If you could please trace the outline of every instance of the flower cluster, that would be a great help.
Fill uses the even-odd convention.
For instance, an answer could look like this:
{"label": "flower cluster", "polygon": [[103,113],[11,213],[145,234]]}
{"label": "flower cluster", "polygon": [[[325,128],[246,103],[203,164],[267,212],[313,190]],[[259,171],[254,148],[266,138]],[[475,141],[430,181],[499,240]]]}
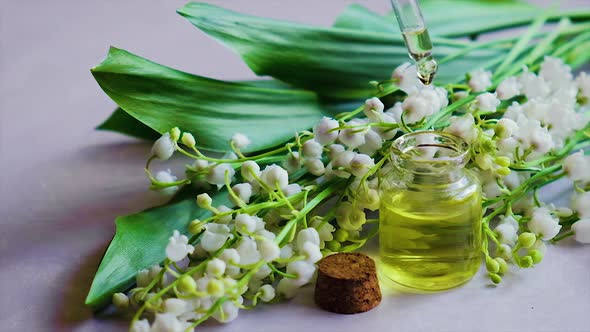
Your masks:
{"label": "flower cluster", "polygon": [[[498,284],[511,263],[524,269],[533,266],[543,259],[547,241],[573,236],[580,242],[590,242],[590,194],[586,190],[590,180],[590,158],[581,151],[568,155],[589,145],[588,112],[580,111],[590,100],[590,79],[585,73],[574,78],[569,67],[559,59],[546,57],[537,74],[525,68],[521,74],[496,81],[491,71],[479,70],[467,74],[466,84],[443,87],[424,86],[415,78],[415,67],[405,64],[394,70],[392,80],[407,95],[387,105],[375,96],[355,110],[333,118],[323,117],[312,130],[298,133],[293,141],[263,154],[245,156],[241,151],[252,142],[246,135],[235,133],[228,145],[228,153],[219,159],[201,153],[193,135],[174,128],[156,141],[146,169],[153,189],[169,195],[182,185],[189,184],[203,192],[196,197],[196,205],[210,213],[206,218],[193,220],[186,231],[176,230],[169,239],[165,263],[137,273],[137,287],[128,294],[116,293],[112,301],[120,308],[138,307],[131,331],[189,331],[208,318],[227,323],[236,318],[240,309],[252,308],[258,303],[293,297],[301,287],[311,282],[319,260],[327,253],[356,250],[377,233],[368,212],[379,210],[378,171],[390,167],[386,157],[392,140],[402,133],[429,128],[441,130],[461,137],[470,144],[471,160],[468,167],[478,173],[485,193],[484,242],[482,249],[491,280]],[[564,176],[571,177],[578,192],[570,209],[540,202],[536,194],[537,189]],[[149,167],[153,160],[166,160],[176,152],[195,159],[186,169],[186,178],[179,180],[168,170],[152,174]]]}

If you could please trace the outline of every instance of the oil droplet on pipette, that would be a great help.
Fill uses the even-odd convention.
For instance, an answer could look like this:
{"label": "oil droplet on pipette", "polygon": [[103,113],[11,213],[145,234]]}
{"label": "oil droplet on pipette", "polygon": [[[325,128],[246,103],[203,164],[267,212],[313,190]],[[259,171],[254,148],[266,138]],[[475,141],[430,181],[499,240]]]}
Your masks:
{"label": "oil droplet on pipette", "polygon": [[404,29],[402,33],[408,49],[410,57],[416,62],[417,71],[417,75],[421,82],[426,85],[431,84],[437,71],[438,66],[432,55],[432,44],[427,29],[423,27],[416,28],[412,28]]}

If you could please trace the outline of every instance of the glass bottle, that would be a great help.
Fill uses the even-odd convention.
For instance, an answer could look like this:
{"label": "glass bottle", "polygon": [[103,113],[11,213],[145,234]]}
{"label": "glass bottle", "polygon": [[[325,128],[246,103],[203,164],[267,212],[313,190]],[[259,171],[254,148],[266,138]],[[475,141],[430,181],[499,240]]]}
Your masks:
{"label": "glass bottle", "polygon": [[465,168],[469,158],[468,145],[461,138],[443,132],[423,131],[404,135],[394,141],[392,147],[390,170],[384,170],[380,177],[380,191],[381,199],[379,232],[381,265],[381,277],[403,286],[419,290],[430,291],[444,290],[458,286],[470,280],[477,271],[481,262],[481,247],[482,243],[481,224],[482,213],[481,200],[481,186],[476,176]]}

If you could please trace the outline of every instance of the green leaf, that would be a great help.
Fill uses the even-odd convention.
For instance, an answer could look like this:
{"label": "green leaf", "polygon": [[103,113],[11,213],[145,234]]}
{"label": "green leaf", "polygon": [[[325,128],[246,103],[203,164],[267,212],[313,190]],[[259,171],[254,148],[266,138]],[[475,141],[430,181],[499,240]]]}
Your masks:
{"label": "green leaf", "polygon": [[178,125],[182,130],[192,132],[200,148],[212,151],[229,151],[229,140],[237,132],[247,135],[253,142],[246,151],[261,150],[276,146],[291,139],[296,131],[309,129],[325,114],[315,93],[300,90],[262,87],[214,80],[178,71],[152,62],[123,50],[111,48],[107,57],[102,63],[92,69],[92,73],[101,87],[120,107],[132,116],[159,133],[163,133]]}
{"label": "green leaf", "polygon": [[[113,293],[123,291],[127,289],[134,284],[137,272],[162,262],[165,258],[165,251],[168,241],[174,230],[178,230],[181,234],[188,234],[188,224],[196,218],[202,219],[212,215],[209,211],[201,209],[195,203],[195,192],[186,186],[170,203],[116,219],[116,233],[107,250],[100,264],[85,302],[87,305],[98,308],[108,303]],[[223,190],[218,192],[212,196],[215,206],[223,204],[230,206],[227,191]]]}
{"label": "green leaf", "polygon": [[394,17],[384,17],[370,10],[361,4],[353,3],[345,8],[345,9],[337,18],[332,27],[364,31],[383,32],[398,34],[400,33],[398,24]]}
{"label": "green leaf", "polygon": [[[337,28],[320,28],[240,14],[211,5],[192,2],[177,11],[193,24],[239,53],[247,64],[259,75],[268,75],[286,82],[326,96],[342,98],[365,98],[375,93],[374,88],[369,85],[369,81],[386,79],[391,75],[391,71],[398,65],[409,60],[404,42],[398,34],[368,32]],[[479,67],[502,54],[494,50],[483,50],[473,52],[449,62],[439,71],[437,83],[455,82],[463,78],[464,73]],[[469,43],[440,38],[436,38],[432,41],[437,45],[436,54],[442,57],[459,51]]]}
{"label": "green leaf", "polygon": [[[434,36],[457,37],[466,37],[507,28],[530,24],[538,15],[542,8],[526,2],[517,0],[497,0],[493,1],[471,0],[422,0],[420,5],[430,34]],[[341,13],[333,26],[338,27],[366,31],[394,33],[399,34],[399,28],[393,12],[383,16],[373,12],[360,4],[352,4]],[[563,17],[568,17],[575,21],[589,18],[590,10],[576,10],[572,11],[556,12],[549,16],[548,21],[556,21]]]}
{"label": "green leaf", "polygon": [[112,115],[95,129],[100,130],[113,131],[143,139],[154,140],[161,136],[160,134],[132,116],[119,107],[111,114]]}

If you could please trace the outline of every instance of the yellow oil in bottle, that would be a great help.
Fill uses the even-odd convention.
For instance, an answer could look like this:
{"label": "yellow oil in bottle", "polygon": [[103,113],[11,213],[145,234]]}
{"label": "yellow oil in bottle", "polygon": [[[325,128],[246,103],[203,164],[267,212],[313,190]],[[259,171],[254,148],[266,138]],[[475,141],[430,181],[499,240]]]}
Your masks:
{"label": "yellow oil in bottle", "polygon": [[481,262],[481,193],[478,186],[474,185],[463,190],[457,195],[449,195],[443,191],[414,191],[406,189],[391,190],[382,193],[380,213],[380,234],[381,276],[405,287],[428,291],[444,290],[458,286],[470,280],[477,271]]}

